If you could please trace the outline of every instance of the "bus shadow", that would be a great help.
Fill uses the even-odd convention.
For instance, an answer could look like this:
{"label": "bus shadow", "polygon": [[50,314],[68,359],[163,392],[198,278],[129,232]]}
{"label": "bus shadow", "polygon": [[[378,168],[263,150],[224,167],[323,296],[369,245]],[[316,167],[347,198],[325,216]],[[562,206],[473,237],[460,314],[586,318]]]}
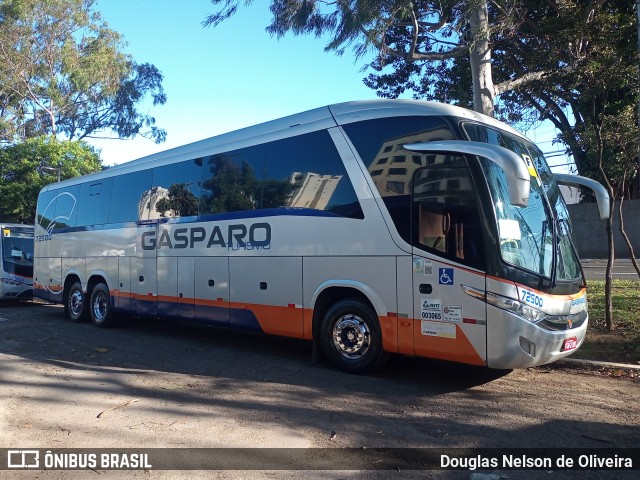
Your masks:
{"label": "bus shadow", "polygon": [[[347,375],[326,364],[311,365],[311,344],[307,341],[242,333],[174,322],[132,318],[119,328],[101,329],[86,323],[75,324],[64,319],[60,306],[39,306],[3,310],[0,326],[0,350],[3,366],[3,391],[57,408],[71,408],[83,415],[94,409],[96,414],[109,407],[137,400],[128,413],[131,423],[148,421],[170,423],[179,418],[208,422],[221,418],[240,419],[270,429],[275,423],[287,431],[312,438],[315,446],[388,445],[453,446],[459,444],[497,447],[566,445],[569,431],[574,446],[631,445],[640,438],[637,424],[586,422],[581,418],[583,411],[603,413],[594,407],[593,395],[571,395],[571,409],[564,408],[567,392],[578,391],[582,380],[565,376],[561,386],[549,384],[550,392],[536,390],[536,372],[492,370],[424,359],[395,356],[377,373],[367,376]],[[329,438],[332,430],[340,433],[335,443]],[[57,419],[47,427],[57,432]],[[553,425],[553,434],[543,425]]]}
{"label": "bus shadow", "polygon": [[[2,326],[11,327],[11,341],[0,346],[4,351],[51,363],[65,364],[69,368],[77,368],[107,371],[115,367],[119,372],[147,370],[252,381],[266,379],[287,384],[304,385],[334,390],[341,385],[356,391],[364,392],[387,388],[397,389],[400,385],[405,395],[431,395],[464,390],[491,382],[504,376],[509,372],[426,359],[391,355],[388,362],[378,372],[365,376],[343,373],[325,362],[313,365],[311,361],[311,341],[242,332],[178,321],[124,317],[117,328],[102,329],[88,323],[73,323],[64,318],[62,307],[35,303],[25,303],[10,309],[18,322],[7,322]],[[37,332],[38,339],[34,342],[30,334]]]}

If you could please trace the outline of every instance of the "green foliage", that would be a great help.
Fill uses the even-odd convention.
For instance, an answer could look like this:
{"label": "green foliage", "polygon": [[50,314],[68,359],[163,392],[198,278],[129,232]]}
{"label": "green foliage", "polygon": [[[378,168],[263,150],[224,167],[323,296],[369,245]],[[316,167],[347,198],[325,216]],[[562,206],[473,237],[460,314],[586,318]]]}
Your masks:
{"label": "green foliage", "polygon": [[89,145],[81,141],[58,141],[52,137],[36,137],[24,142],[0,149],[0,221],[32,224],[34,220],[38,194],[42,187],[58,180],[58,173],[61,180],[101,171],[101,162],[99,156]]}
{"label": "green foliage", "polygon": [[[624,338],[624,344],[620,347],[623,351],[623,356],[640,361],[640,280],[614,280],[612,287],[612,303],[616,324],[615,331]],[[588,294],[590,325],[588,332],[587,343],[589,342],[589,331],[602,332],[608,332],[605,320],[605,281],[589,280],[588,285]]]}
{"label": "green foliage", "polygon": [[[598,151],[593,132],[595,125],[605,125],[603,136],[606,160],[617,182],[637,156],[632,147],[618,143],[614,139],[631,139],[638,144],[638,119],[633,106],[637,104],[639,59],[635,40],[637,27],[634,2],[627,0],[580,1],[576,0],[531,0],[524,2],[509,0],[487,1],[491,47],[491,73],[498,101],[495,112],[501,119],[527,127],[542,120],[550,120],[561,133],[558,139],[572,155],[581,174],[595,176],[594,152]],[[331,35],[326,48],[339,54],[352,45],[357,56],[373,50],[378,54],[368,66],[372,71],[363,82],[383,97],[395,98],[408,91],[416,97],[469,107],[473,105],[472,79],[469,52],[476,41],[472,33],[469,18],[481,2],[457,0],[432,1],[384,0],[348,0],[337,2],[314,0],[271,0],[272,21],[267,30],[279,38],[289,32],[299,35]],[[210,0],[220,9],[206,19],[205,24],[216,25],[234,13],[242,2],[238,0]]]}
{"label": "green foliage", "polygon": [[137,63],[122,51],[125,45],[123,37],[109,27],[93,9],[94,0],[1,0],[0,5],[0,123],[0,141],[11,142],[44,134],[63,135],[70,139],[81,139],[104,130],[111,130],[123,139],[140,134],[162,142],[167,134],[155,126],[155,118],[138,112],[137,105],[149,95],[154,105],[165,104],[166,98],[162,86],[162,75],[153,65]]}
{"label": "green foliage", "polygon": [[[541,8],[540,18],[536,19],[538,30],[528,28],[522,32],[533,39],[518,50],[527,70],[544,67],[550,74],[522,89],[511,91],[501,97],[507,111],[517,113],[529,108],[539,112],[539,119],[550,119],[561,132],[559,139],[573,156],[580,174],[604,181],[598,170],[600,147],[604,148],[605,169],[613,184],[620,182],[625,172],[635,174],[635,169],[630,168],[637,156],[638,121],[635,106],[638,100],[638,68],[639,58],[636,43],[629,40],[636,37],[636,16],[632,2],[621,0],[610,0],[597,4],[586,2],[556,2],[555,8]],[[603,145],[598,145],[594,129],[600,129]],[[509,64],[502,68],[503,75],[508,75],[511,70]]]}

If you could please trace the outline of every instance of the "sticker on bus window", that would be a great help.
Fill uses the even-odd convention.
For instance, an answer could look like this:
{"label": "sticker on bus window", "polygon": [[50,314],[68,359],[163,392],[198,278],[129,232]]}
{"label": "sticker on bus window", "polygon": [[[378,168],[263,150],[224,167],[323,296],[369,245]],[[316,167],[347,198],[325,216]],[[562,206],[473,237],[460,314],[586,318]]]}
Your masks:
{"label": "sticker on bus window", "polygon": [[421,334],[427,336],[431,336],[443,338],[456,339],[456,327],[454,324],[421,320]]}
{"label": "sticker on bus window", "polygon": [[424,263],[423,259],[419,258],[414,258],[413,261],[413,273],[417,273],[421,272],[424,268]]}
{"label": "sticker on bus window", "polygon": [[424,263],[424,275],[433,275],[433,262],[428,260],[425,260]]}
{"label": "sticker on bus window", "polygon": [[463,318],[462,310],[462,306],[453,306],[449,305],[443,307],[443,317],[445,322],[461,323]]}
{"label": "sticker on bus window", "polygon": [[528,171],[531,177],[537,178],[538,176],[535,166],[530,156],[526,154],[522,154],[523,159],[524,159],[528,169]]}
{"label": "sticker on bus window", "polygon": [[11,231],[8,229],[3,229],[3,237],[10,237],[10,235]]}

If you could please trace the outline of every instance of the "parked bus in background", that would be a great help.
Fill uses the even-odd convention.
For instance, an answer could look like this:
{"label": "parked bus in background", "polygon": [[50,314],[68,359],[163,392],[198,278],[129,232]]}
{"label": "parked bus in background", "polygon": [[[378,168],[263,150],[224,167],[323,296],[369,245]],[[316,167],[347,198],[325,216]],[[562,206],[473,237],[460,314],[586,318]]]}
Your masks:
{"label": "parked bus in background", "polygon": [[570,220],[557,183],[586,184],[595,190],[602,217],[608,216],[608,197],[603,187],[585,178],[553,175],[540,150],[522,134],[491,118],[463,109],[430,102],[379,100],[332,105],[219,136],[129,162],[92,175],[49,185],[39,193],[36,224],[35,292],[38,298],[64,304],[66,314],[73,322],[89,319],[99,326],[113,325],[116,313],[180,319],[237,329],[313,340],[314,358],[323,356],[345,372],[364,373],[379,367],[389,353],[429,357],[497,368],[518,368],[548,363],[576,351],[584,339],[588,321],[585,281],[572,240]]}
{"label": "parked bus in background", "polygon": [[33,298],[33,264],[34,242],[34,226],[11,224],[0,224],[2,239],[0,243],[0,253],[2,260],[0,271],[0,300],[29,299]]}

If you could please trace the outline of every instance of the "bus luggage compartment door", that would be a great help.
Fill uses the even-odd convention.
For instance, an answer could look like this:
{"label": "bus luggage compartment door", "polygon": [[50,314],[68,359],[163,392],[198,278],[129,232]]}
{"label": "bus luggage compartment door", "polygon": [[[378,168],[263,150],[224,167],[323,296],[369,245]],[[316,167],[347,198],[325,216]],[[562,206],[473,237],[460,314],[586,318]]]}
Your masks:
{"label": "bus luggage compartment door", "polygon": [[[131,283],[134,288],[136,308],[137,314],[141,316],[156,316],[157,312],[157,277],[156,248],[150,249],[138,248],[136,257],[133,263],[131,271]],[[138,234],[136,238],[141,239],[145,236],[151,234],[156,238],[157,228],[157,222],[150,223],[146,223],[137,225]]]}

